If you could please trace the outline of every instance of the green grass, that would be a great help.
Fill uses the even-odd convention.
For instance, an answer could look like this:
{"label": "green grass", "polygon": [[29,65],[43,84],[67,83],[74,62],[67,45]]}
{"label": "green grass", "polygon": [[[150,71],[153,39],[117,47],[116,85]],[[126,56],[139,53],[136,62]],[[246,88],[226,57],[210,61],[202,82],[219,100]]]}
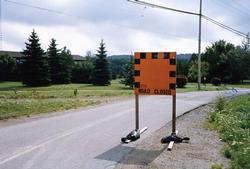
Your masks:
{"label": "green grass", "polygon": [[[183,88],[177,88],[177,92],[187,92],[198,91],[197,83],[189,83]],[[206,84],[206,85],[205,87],[202,83],[201,85],[201,90],[199,91],[210,91],[221,90],[225,90],[225,88],[220,86],[214,86],[211,84]]]}
{"label": "green grass", "polygon": [[80,107],[91,105],[99,103],[100,102],[96,100],[78,99],[45,99],[41,100],[37,99],[23,99],[19,100],[13,99],[8,99],[7,101],[3,102],[0,103],[1,110],[0,119],[1,120],[11,118],[16,118],[22,116],[26,116],[28,117],[32,115],[51,112],[61,111],[70,109]]}
{"label": "green grass", "polygon": [[[0,119],[6,119],[15,117],[26,116],[30,116],[34,114],[46,113],[66,110],[69,109],[87,106],[89,105],[98,104],[107,100],[111,98],[132,96],[134,91],[127,87],[123,86],[125,85],[119,83],[120,79],[118,80],[113,80],[110,86],[94,86],[90,84],[77,84],[55,85],[50,86],[46,87],[28,87],[24,86],[21,82],[0,82]],[[186,92],[197,91],[197,83],[188,83],[185,88],[177,89],[177,92]],[[206,87],[202,86],[202,91],[219,90],[223,90],[226,88],[220,87],[215,87],[208,83]],[[73,94],[77,89],[77,95]]]}
{"label": "green grass", "polygon": [[211,167],[211,169],[222,169],[223,168],[223,164],[213,164]]}
{"label": "green grass", "polygon": [[[201,86],[201,90],[199,91],[214,91],[218,90],[220,91],[225,90],[229,90],[233,88],[250,88],[250,84],[247,83],[243,84],[230,84],[218,86],[213,86],[212,84],[208,83],[208,85],[207,83],[205,87],[202,83]],[[182,92],[187,92],[198,91],[197,83],[189,83],[183,88],[177,88],[177,92],[181,93]]]}
{"label": "green grass", "polygon": [[[55,112],[97,104],[99,104],[108,100],[111,98],[121,97],[132,96],[133,92],[132,90],[119,83],[119,80],[113,80],[110,86],[94,86],[90,84],[76,84],[58,85],[54,85],[46,87],[27,87],[23,86],[20,82],[4,82],[0,83],[0,120],[11,118],[15,118],[23,116],[31,116],[37,114]],[[73,93],[76,89],[78,94]]]}
{"label": "green grass", "polygon": [[224,149],[224,153],[226,157],[231,158],[231,168],[236,169],[245,169],[250,168],[250,103],[250,95],[246,95],[244,96],[240,96],[229,101],[226,101],[222,99],[219,99],[216,104],[215,111],[210,114],[209,119],[212,128],[216,129],[220,134],[221,139],[227,143],[227,145]]}

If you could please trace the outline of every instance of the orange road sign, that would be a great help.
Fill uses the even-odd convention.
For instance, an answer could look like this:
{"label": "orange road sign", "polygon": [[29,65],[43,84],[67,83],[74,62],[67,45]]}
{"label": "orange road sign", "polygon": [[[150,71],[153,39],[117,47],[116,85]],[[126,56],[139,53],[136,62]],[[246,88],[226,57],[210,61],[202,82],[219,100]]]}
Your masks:
{"label": "orange road sign", "polygon": [[135,53],[134,68],[134,83],[135,81],[134,89],[134,93],[137,95],[176,95],[176,52],[137,52]]}

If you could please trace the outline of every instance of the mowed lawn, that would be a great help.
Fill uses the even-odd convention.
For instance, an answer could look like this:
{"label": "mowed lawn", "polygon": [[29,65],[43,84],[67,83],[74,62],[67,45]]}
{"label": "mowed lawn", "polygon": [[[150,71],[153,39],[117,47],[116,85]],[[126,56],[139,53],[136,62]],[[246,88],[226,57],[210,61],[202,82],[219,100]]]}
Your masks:
{"label": "mowed lawn", "polygon": [[37,114],[55,112],[82,107],[99,104],[118,97],[127,97],[133,95],[133,91],[129,88],[118,82],[121,80],[113,80],[110,86],[94,86],[90,84],[76,84],[58,85],[54,85],[47,87],[27,87],[23,86],[21,82],[4,82],[0,83],[0,120],[25,116],[29,116]]}
{"label": "mowed lawn", "polygon": [[[244,84],[225,84],[227,85],[222,84],[219,86],[215,86],[210,83],[207,83],[205,86],[202,82],[201,86],[201,90],[200,91],[221,91],[232,90],[234,88],[248,88],[249,90],[250,86],[250,82],[248,81],[244,81]],[[177,88],[177,92],[187,92],[198,91],[197,89],[198,87],[197,88],[197,83],[189,83],[183,88]]]}
{"label": "mowed lawn", "polygon": [[[110,86],[94,86],[90,84],[74,84],[58,85],[54,85],[47,87],[27,87],[23,86],[21,82],[0,82],[0,120],[25,116],[29,117],[30,116],[38,114],[45,113],[57,112],[75,108],[84,107],[92,105],[96,105],[111,100],[115,100],[122,97],[133,97],[133,91],[131,88],[127,87],[120,83],[120,80],[113,80]],[[231,85],[223,86],[216,87],[210,84],[206,84],[206,88],[203,84],[201,87],[201,91],[224,90],[232,89],[232,87],[237,87],[250,88],[250,84],[242,85]],[[184,92],[198,91],[196,83],[188,83],[185,88],[177,88],[177,93]]]}

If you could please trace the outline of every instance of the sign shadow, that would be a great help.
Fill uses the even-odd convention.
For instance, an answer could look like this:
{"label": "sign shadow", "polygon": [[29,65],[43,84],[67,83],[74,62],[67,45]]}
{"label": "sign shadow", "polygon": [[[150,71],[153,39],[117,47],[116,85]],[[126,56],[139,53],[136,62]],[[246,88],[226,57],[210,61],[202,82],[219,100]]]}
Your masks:
{"label": "sign shadow", "polygon": [[111,161],[123,164],[132,165],[146,165],[150,163],[156,159],[167,147],[168,146],[164,145],[159,148],[153,148],[152,146],[150,150],[147,146],[147,148],[140,148],[130,147],[127,145],[120,144],[101,154],[95,157],[95,159],[99,159],[109,161]]}

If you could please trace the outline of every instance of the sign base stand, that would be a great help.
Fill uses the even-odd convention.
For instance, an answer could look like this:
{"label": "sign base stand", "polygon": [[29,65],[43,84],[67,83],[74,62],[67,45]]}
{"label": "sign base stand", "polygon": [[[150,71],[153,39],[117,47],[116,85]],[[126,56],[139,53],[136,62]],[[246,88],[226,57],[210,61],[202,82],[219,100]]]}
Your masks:
{"label": "sign base stand", "polygon": [[161,139],[161,143],[165,144],[163,143],[169,143],[173,141],[175,143],[182,143],[184,141],[188,141],[191,139],[187,137],[182,137],[178,136],[174,133],[173,133],[169,136],[164,137]]}
{"label": "sign base stand", "polygon": [[169,136],[164,137],[161,139],[161,143],[169,143],[168,150],[172,151],[171,150],[172,148],[174,143],[180,143],[184,141],[187,142],[191,139],[187,137],[183,137],[177,136],[178,132],[176,129],[176,95],[173,95],[172,102],[172,134]]}
{"label": "sign base stand", "polygon": [[176,135],[176,133],[173,133],[169,136],[164,137],[161,139],[161,143],[169,143],[167,150],[170,151],[171,151],[174,144],[174,143],[178,143],[187,142],[191,139],[187,137],[181,137]]}
{"label": "sign base stand", "polygon": [[149,128],[147,127],[145,127],[140,130],[139,129],[139,95],[135,95],[135,125],[136,129],[130,132],[126,137],[122,137],[121,140],[122,143],[126,143],[127,144],[134,141],[138,140],[141,137],[139,136]]}
{"label": "sign base stand", "polygon": [[148,129],[148,127],[145,127],[140,130],[136,129],[130,132],[126,137],[122,137],[121,140],[122,143],[126,143],[127,144],[134,141],[138,140],[140,137],[140,135]]}

